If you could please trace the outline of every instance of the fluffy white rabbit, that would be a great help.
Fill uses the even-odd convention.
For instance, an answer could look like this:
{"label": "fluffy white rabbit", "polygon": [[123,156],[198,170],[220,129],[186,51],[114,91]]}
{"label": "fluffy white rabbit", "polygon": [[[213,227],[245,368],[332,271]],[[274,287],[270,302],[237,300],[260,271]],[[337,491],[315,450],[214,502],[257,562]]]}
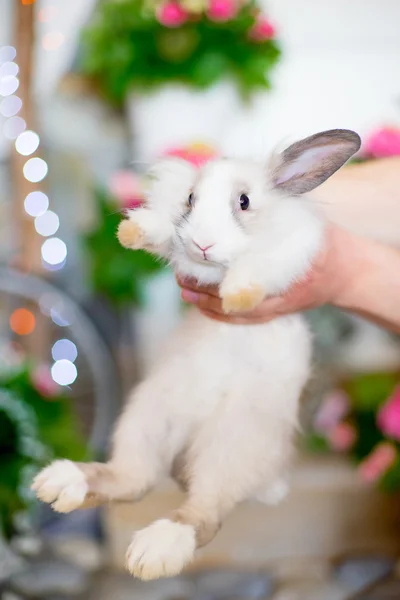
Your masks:
{"label": "fluffy white rabbit", "polygon": [[[145,580],[178,574],[192,559],[196,548],[208,543],[215,535],[225,517],[239,503],[251,497],[271,502],[282,494],[297,421],[299,397],[310,372],[311,337],[301,315],[285,316],[266,324],[245,326],[212,321],[195,310],[188,312],[158,364],[132,394],[116,428],[109,463],[76,464],[66,460],[54,462],[37,476],[32,486],[39,498],[61,513],[111,500],[138,500],[169,473],[183,486],[187,496],[181,508],[135,533],[127,553],[127,568],[136,576]],[[121,244],[132,249],[143,248],[168,259],[178,274],[195,278],[205,284],[219,284],[225,312],[251,310],[267,296],[279,294],[306,275],[323,241],[323,224],[313,204],[302,195],[317,187],[338,169],[360,148],[360,136],[348,130],[333,130],[314,135],[287,148],[267,164],[220,159],[197,169],[178,159],[161,160],[151,171],[151,184],[144,207],[131,211],[118,230]]]}

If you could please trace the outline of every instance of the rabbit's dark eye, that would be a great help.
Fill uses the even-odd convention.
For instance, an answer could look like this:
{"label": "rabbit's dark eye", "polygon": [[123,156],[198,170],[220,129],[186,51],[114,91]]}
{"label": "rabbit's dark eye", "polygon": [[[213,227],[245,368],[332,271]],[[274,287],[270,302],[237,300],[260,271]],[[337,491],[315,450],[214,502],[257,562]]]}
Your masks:
{"label": "rabbit's dark eye", "polygon": [[240,197],[240,201],[239,199],[241,210],[246,210],[248,209],[250,205],[250,201],[248,196],[245,194],[241,194]]}
{"label": "rabbit's dark eye", "polygon": [[188,197],[188,204],[191,208],[192,207],[194,199],[194,197],[193,193],[190,193]]}

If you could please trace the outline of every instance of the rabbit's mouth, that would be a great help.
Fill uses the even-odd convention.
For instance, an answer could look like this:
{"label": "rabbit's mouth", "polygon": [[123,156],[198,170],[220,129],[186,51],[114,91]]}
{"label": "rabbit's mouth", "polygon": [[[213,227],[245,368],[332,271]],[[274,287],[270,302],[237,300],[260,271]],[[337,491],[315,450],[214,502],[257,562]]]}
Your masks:
{"label": "rabbit's mouth", "polygon": [[216,265],[221,265],[221,263],[217,261],[213,260],[206,255],[202,257],[203,256],[197,256],[193,254],[190,255],[190,259],[198,264],[207,265],[207,264],[215,266]]}
{"label": "rabbit's mouth", "polygon": [[197,262],[197,264],[217,266],[222,266],[221,262],[215,259],[211,252],[204,250],[198,249],[198,250],[190,248],[191,249],[186,249],[186,252],[191,261]]}

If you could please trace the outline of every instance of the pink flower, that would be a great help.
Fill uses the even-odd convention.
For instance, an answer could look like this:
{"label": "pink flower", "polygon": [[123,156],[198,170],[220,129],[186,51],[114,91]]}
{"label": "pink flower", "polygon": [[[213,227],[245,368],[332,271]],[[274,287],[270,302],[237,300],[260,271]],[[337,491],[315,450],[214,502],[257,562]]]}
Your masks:
{"label": "pink flower", "polygon": [[216,157],[216,152],[209,146],[201,143],[198,143],[187,146],[168,149],[165,153],[165,156],[170,156],[180,158],[189,162],[197,168],[201,167],[203,165],[210,160]]}
{"label": "pink flower", "polygon": [[382,433],[389,437],[400,441],[400,386],[398,386],[377,414],[377,423]]}
{"label": "pink flower", "polygon": [[276,33],[275,28],[267,19],[264,15],[259,15],[256,21],[252,27],[249,32],[249,38],[254,41],[259,42],[263,42],[268,40],[274,38]]}
{"label": "pink flower", "polygon": [[352,448],[357,438],[356,430],[351,424],[347,423],[339,423],[336,427],[329,432],[328,437],[328,441],[332,449],[338,452],[346,452]]}
{"label": "pink flower", "polygon": [[228,21],[232,19],[236,16],[237,12],[237,7],[234,1],[230,0],[210,0],[209,7],[207,11],[207,15],[210,20],[219,22],[223,22]]}
{"label": "pink flower", "polygon": [[334,390],[326,395],[321,404],[314,419],[314,428],[321,433],[325,433],[333,429],[348,413],[350,406],[350,401],[346,393],[342,390],[338,389],[339,390]]}
{"label": "pink flower", "polygon": [[398,129],[387,127],[375,131],[368,137],[363,147],[363,154],[372,156],[378,158],[400,155],[400,130]]}
{"label": "pink flower", "polygon": [[359,466],[359,475],[364,481],[369,483],[377,481],[392,465],[396,459],[397,455],[396,449],[390,442],[383,442],[378,445],[374,449]]}
{"label": "pink flower", "polygon": [[157,18],[160,23],[166,27],[172,28],[179,27],[187,21],[188,17],[188,12],[177,2],[172,1],[162,4],[157,13]]}
{"label": "pink flower", "polygon": [[55,396],[59,393],[59,389],[57,385],[52,378],[50,370],[47,365],[41,365],[36,367],[32,374],[32,383],[38,393],[47,398],[51,398]]}
{"label": "pink flower", "polygon": [[141,188],[139,179],[130,171],[117,171],[112,177],[109,185],[111,193],[119,202],[123,208],[136,208],[142,204],[143,200],[143,194]]}

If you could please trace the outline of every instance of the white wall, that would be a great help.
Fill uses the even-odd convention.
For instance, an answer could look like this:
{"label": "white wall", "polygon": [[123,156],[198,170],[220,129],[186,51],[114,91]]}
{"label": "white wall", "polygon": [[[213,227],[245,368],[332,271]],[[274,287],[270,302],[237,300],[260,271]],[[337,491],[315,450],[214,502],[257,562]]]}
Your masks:
{"label": "white wall", "polygon": [[255,153],[261,155],[283,137],[297,137],[330,127],[351,127],[363,133],[376,126],[388,123],[400,124],[400,0],[264,0],[265,8],[278,24],[284,52],[283,59],[275,74],[273,91],[258,98],[252,110],[240,115],[239,121],[224,142],[224,151],[232,149],[239,154]]}

